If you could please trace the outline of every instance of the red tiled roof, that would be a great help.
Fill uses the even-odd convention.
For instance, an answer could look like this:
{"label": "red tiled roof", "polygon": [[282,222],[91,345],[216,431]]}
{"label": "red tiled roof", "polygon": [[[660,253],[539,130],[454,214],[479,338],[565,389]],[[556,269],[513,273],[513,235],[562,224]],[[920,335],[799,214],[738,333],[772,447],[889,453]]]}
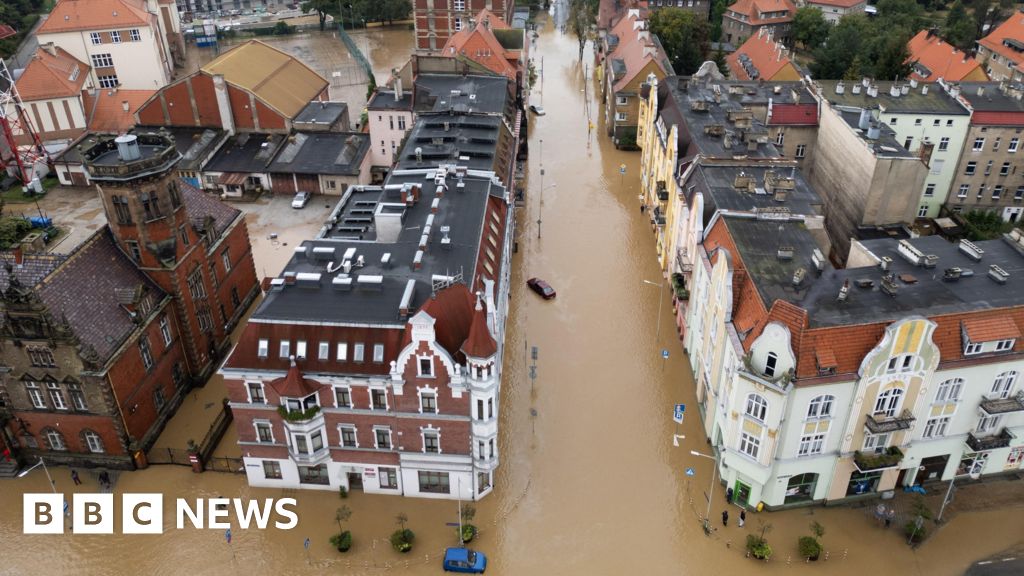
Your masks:
{"label": "red tiled roof", "polygon": [[57,33],[69,31],[114,29],[138,26],[149,26],[151,14],[147,13],[142,2],[135,0],[60,0],[51,12],[48,18],[38,29],[37,34]]}
{"label": "red tiled roof", "polygon": [[1001,55],[1017,65],[1021,64],[1024,55],[1003,43],[1006,39],[1024,43],[1024,13],[1015,11],[1008,19],[982,39],[978,40],[978,44]]}
{"label": "red tiled roof", "polygon": [[979,343],[1020,338],[1021,332],[1011,317],[999,316],[990,318],[964,320],[963,327],[969,340],[973,343]]}
{"label": "red tiled roof", "polygon": [[793,104],[773,105],[771,111],[771,117],[769,118],[768,125],[790,125],[794,126],[807,125],[817,125],[819,121],[817,104]]}
{"label": "red tiled roof", "polygon": [[[739,80],[753,80],[758,79],[771,80],[784,68],[793,66],[788,56],[788,50],[780,43],[774,41],[762,28],[758,33],[751,36],[734,52],[725,57],[732,78]],[[749,59],[751,64],[757,71],[756,78],[751,76],[740,62],[740,56],[745,54]]]}
{"label": "red tiled roof", "polygon": [[807,3],[813,5],[821,5],[839,7],[848,9],[860,5],[866,4],[866,0],[807,0]]}
{"label": "red tiled roof", "polygon": [[16,35],[17,31],[9,25],[5,24],[0,24],[0,40]]}
{"label": "red tiled roof", "polygon": [[[435,319],[435,338],[448,352],[457,358],[461,355],[460,351],[469,334],[473,318],[474,308],[474,297],[467,287],[463,284],[456,283],[438,292],[424,303],[420,310],[428,314]],[[411,328],[406,329],[406,344],[411,332]]]}
{"label": "red tiled roof", "polygon": [[950,81],[960,81],[970,75],[984,74],[981,63],[966,53],[945,42],[937,35],[927,30],[922,30],[907,43],[909,55],[907,63],[918,63],[928,69],[931,73],[926,76],[913,71],[911,77],[926,82],[934,82],[941,78]]}
{"label": "red tiled roof", "polygon": [[475,308],[472,322],[468,336],[461,348],[462,352],[467,356],[471,356],[477,358],[486,358],[494,355],[497,351],[497,345],[494,339],[491,335],[487,325],[487,315],[480,303],[479,298]]}
{"label": "red tiled roof", "polygon": [[492,71],[513,80],[516,78],[516,65],[509,60],[517,60],[519,56],[518,50],[505,50],[490,29],[481,24],[486,17],[493,28],[504,29],[508,28],[501,19],[486,10],[482,10],[477,16],[478,24],[472,29],[463,29],[452,36],[445,45],[442,51],[443,55],[453,57],[460,54],[486,67]]}
{"label": "red tiled roof", "polygon": [[1011,126],[1024,126],[1024,112],[1009,112],[987,111],[979,111],[977,110],[973,112],[970,123],[973,125],[988,125]]}
{"label": "red tiled roof", "polygon": [[[729,11],[745,15],[748,19],[744,21],[745,24],[754,25],[788,22],[792,21],[795,14],[796,8],[795,4],[790,0],[740,0],[727,8],[727,15]],[[759,14],[766,13],[781,12],[788,11],[787,15],[783,17],[767,18],[762,19]]]}
{"label": "red tiled roof", "polygon": [[[661,62],[664,56],[653,41],[649,33],[641,25],[638,29],[634,24],[641,21],[638,17],[630,15],[624,18],[616,25],[612,32],[618,39],[618,43],[614,50],[608,55],[609,59],[621,61],[626,69],[625,73],[613,86],[614,91],[620,91],[635,78],[652,60],[663,74],[669,74]],[[644,37],[640,37],[642,32]]]}
{"label": "red tiled roof", "polygon": [[39,47],[15,84],[21,99],[28,101],[78,96],[88,76],[89,66],[77,59],[61,48],[54,47],[52,55],[47,48]]}
{"label": "red tiled roof", "polygon": [[321,384],[317,381],[312,379],[304,378],[301,373],[294,358],[293,358],[288,372],[285,377],[279,378],[270,382],[270,386],[282,397],[297,398],[303,398],[312,394],[319,390]]}
{"label": "red tiled roof", "polygon": [[93,93],[86,92],[83,98],[83,102],[86,112],[89,116],[89,131],[99,133],[118,133],[127,131],[135,125],[135,112],[157,92],[153,90],[119,90],[101,89]]}

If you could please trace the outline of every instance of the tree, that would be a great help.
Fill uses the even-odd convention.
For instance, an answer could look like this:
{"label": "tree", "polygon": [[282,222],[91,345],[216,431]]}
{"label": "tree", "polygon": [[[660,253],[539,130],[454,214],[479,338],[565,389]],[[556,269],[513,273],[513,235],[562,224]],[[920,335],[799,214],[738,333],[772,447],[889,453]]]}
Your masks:
{"label": "tree", "polygon": [[[814,61],[811,65],[812,76],[819,79],[835,79],[842,78],[849,71],[854,60],[860,53],[867,37],[872,33],[871,24],[867,17],[861,14],[852,14],[842,18],[836,26],[832,28],[825,43],[814,51]],[[863,60],[860,65],[863,66]]]}
{"label": "tree", "polygon": [[721,23],[722,25],[722,17],[730,3],[729,0],[713,0],[710,12],[710,37],[713,42],[720,42],[722,34]]}
{"label": "tree", "polygon": [[967,51],[971,50],[977,37],[978,26],[976,21],[967,13],[966,9],[961,1],[957,0],[950,10],[943,28],[943,36],[946,41],[962,50]]}
{"label": "tree", "polygon": [[868,62],[873,62],[872,73],[874,78],[882,80],[894,80],[898,78],[906,78],[911,73],[911,68],[907,61],[910,55],[907,43],[911,36],[909,29],[896,28],[883,35],[880,31],[867,43],[867,56],[864,60]]}
{"label": "tree", "polygon": [[337,4],[334,0],[305,0],[300,7],[304,13],[315,11],[319,18],[319,23],[321,32],[325,29],[326,18],[328,14],[336,8]]}
{"label": "tree", "polygon": [[824,44],[828,37],[830,29],[830,25],[825,19],[821,10],[808,6],[798,9],[795,14],[792,27],[794,40],[802,44],[805,49],[813,50]]}
{"label": "tree", "polygon": [[877,6],[878,12],[874,27],[884,36],[891,29],[898,27],[910,30],[917,31],[924,27],[925,22],[922,16],[922,9],[916,0],[879,0]]}
{"label": "tree", "polygon": [[725,76],[728,77],[730,76],[730,71],[728,67],[726,56],[725,52],[720,48],[714,53],[713,59],[720,72]]}
{"label": "tree", "polygon": [[859,55],[855,56],[848,69],[844,73],[842,77],[844,80],[860,82],[863,77],[863,73]]}
{"label": "tree", "polygon": [[583,53],[587,40],[589,39],[590,31],[595,23],[596,11],[593,10],[591,1],[586,0],[570,0],[569,13],[569,21],[572,31],[578,42],[579,54],[580,61],[582,61]]}
{"label": "tree", "polygon": [[676,8],[665,8],[654,12],[650,17],[649,24],[651,33],[658,36],[677,75],[687,75],[696,72],[707,57],[709,50],[709,27],[706,21],[698,17],[692,12]]}
{"label": "tree", "polygon": [[381,20],[387,20],[389,25],[393,24],[394,20],[403,20],[408,18],[412,8],[412,4],[407,0],[385,0],[380,3],[382,8],[381,13]]}

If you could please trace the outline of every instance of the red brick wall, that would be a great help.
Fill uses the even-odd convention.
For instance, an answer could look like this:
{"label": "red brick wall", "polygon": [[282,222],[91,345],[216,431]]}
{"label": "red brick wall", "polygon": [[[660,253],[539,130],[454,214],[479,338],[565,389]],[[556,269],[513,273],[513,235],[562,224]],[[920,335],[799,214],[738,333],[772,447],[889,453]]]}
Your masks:
{"label": "red brick wall", "polygon": [[197,74],[191,78],[192,89],[195,99],[200,125],[208,127],[214,127],[218,128],[223,127],[212,78],[204,74]]}
{"label": "red brick wall", "polygon": [[167,104],[167,113],[170,125],[187,126],[195,126],[194,112],[188,89],[188,84],[189,80],[185,80],[164,89],[162,93]]}
{"label": "red brick wall", "polygon": [[[101,415],[91,415],[76,413],[18,412],[14,414],[23,421],[28,429],[36,439],[40,450],[45,450],[46,444],[42,431],[47,427],[57,429],[64,437],[68,452],[89,452],[88,448],[80,439],[81,432],[86,429],[95,432],[101,437],[106,455],[126,455],[126,450],[122,444],[114,424],[113,417]],[[12,426],[17,436],[21,436],[20,430]]]}
{"label": "red brick wall", "polygon": [[285,118],[260,101],[256,99],[256,116],[259,120],[261,130],[284,130],[286,127]]}
{"label": "red brick wall", "polygon": [[255,129],[255,113],[251,108],[250,93],[239,89],[228,84],[227,89],[235,125],[237,129]]}
{"label": "red brick wall", "polygon": [[[217,296],[218,305],[222,305],[229,320],[234,316],[237,310],[232,301],[231,294],[232,287],[237,291],[241,306],[245,306],[246,297],[258,284],[246,223],[243,217],[228,233],[227,237],[217,246],[216,253],[211,256],[216,267],[218,276],[220,280]],[[226,249],[229,253],[231,264],[230,272],[225,270],[221,255]],[[215,318],[219,321],[219,311]]]}

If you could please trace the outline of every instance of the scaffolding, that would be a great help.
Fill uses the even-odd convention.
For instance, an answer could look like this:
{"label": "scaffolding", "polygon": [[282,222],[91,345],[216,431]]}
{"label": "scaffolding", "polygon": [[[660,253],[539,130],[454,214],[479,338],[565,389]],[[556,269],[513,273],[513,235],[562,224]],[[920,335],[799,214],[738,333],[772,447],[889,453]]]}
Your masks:
{"label": "scaffolding", "polygon": [[[5,62],[0,59],[0,170],[18,178],[26,187],[38,176],[43,176],[47,172],[48,156],[40,141],[38,134],[33,127],[25,107],[18,94],[14,79]],[[23,144],[19,146],[19,138]]]}

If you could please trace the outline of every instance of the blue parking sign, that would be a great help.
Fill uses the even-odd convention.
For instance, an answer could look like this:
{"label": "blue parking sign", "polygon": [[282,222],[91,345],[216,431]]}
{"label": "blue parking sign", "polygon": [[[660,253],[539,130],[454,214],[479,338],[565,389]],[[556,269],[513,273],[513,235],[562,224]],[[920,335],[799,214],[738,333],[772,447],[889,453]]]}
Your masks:
{"label": "blue parking sign", "polygon": [[668,359],[670,355],[670,353],[668,349],[663,349],[661,352],[662,358],[664,359]]}
{"label": "blue parking sign", "polygon": [[685,404],[676,404],[674,407],[673,416],[673,420],[677,423],[681,424],[683,422],[685,409]]}
{"label": "blue parking sign", "polygon": [[687,476],[695,476],[695,471],[692,467],[688,467],[685,472]]}

